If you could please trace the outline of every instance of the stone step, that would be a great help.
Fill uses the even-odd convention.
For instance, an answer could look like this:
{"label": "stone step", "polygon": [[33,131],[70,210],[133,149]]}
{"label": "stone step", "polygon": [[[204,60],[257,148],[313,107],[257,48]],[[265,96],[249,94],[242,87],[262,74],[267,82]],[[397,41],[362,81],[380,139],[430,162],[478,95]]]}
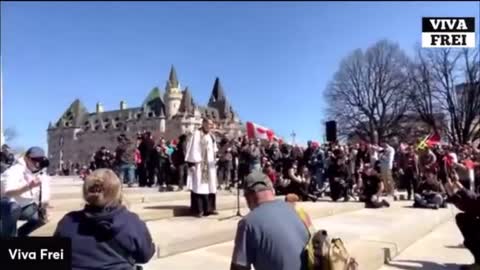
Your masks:
{"label": "stone step", "polygon": [[79,184],[83,183],[83,180],[78,176],[52,176],[50,177],[51,181],[51,185],[54,186],[61,186],[75,184]]}
{"label": "stone step", "polygon": [[[125,201],[132,205],[142,203],[164,202],[168,202],[182,200],[190,200],[190,192],[185,191],[173,192],[158,192],[158,190],[152,188],[152,189],[129,191],[129,189],[125,189],[124,197]],[[61,196],[53,196],[49,203],[57,210],[67,210],[78,209],[84,206],[84,202],[82,198],[82,193],[80,188],[77,193],[63,193],[57,194]],[[216,196],[235,197],[237,196],[235,194],[228,191],[218,191]]]}
{"label": "stone step", "polygon": [[[154,221],[176,217],[182,217],[190,215],[189,207],[190,205],[190,200],[176,200],[174,201],[153,202],[139,203],[129,203],[128,208],[139,215],[145,222]],[[54,204],[50,211],[50,222],[32,233],[32,236],[47,236],[52,235],[59,220],[68,212],[82,209],[84,204],[80,203],[75,207],[68,208],[64,202],[61,208]],[[237,208],[237,200],[236,196],[228,195],[217,196],[217,208],[219,211],[224,210],[231,210]],[[240,207],[246,207],[245,199],[240,199]]]}
{"label": "stone step", "polygon": [[475,261],[471,254],[463,245],[463,238],[459,230],[456,225],[454,219],[438,228],[406,249],[386,265],[379,270],[402,270],[407,269],[458,270],[460,265],[471,264]]}
{"label": "stone step", "polygon": [[[72,197],[73,196],[78,196],[82,194],[82,185],[72,185],[70,186],[52,186],[51,189],[51,198],[54,199],[67,199]],[[126,187],[122,190],[125,194],[148,193],[159,193],[158,188],[136,187]]]}
{"label": "stone step", "polygon": [[[233,217],[236,213],[235,209],[228,211],[223,211],[222,215],[218,217],[211,217],[199,219],[192,217],[175,218],[149,222],[147,224],[154,240],[157,246],[157,258],[175,255],[176,254],[224,242],[233,240],[238,222],[241,218]],[[362,209],[364,204],[354,202],[346,203],[316,202],[315,203],[310,202],[301,204],[308,211],[313,218],[319,218]],[[242,214],[246,214],[248,210],[242,209]],[[224,218],[229,216],[232,218]]]}
{"label": "stone step", "polygon": [[[360,264],[360,270],[376,270],[384,264],[388,257],[394,257],[417,240],[421,238],[445,222],[452,219],[452,209],[429,210],[410,208],[411,202],[394,202],[391,208],[383,209],[362,209],[320,218],[318,216],[312,215],[316,227],[328,230],[330,235],[336,237],[341,237],[344,241],[347,248]],[[188,270],[204,269],[217,270],[229,268],[233,245],[233,241],[209,246],[163,258],[152,260],[144,266],[144,270],[173,270],[177,269]],[[330,203],[334,206],[341,207],[342,203]],[[317,203],[319,207],[325,204]],[[310,207],[307,211],[311,211]]]}

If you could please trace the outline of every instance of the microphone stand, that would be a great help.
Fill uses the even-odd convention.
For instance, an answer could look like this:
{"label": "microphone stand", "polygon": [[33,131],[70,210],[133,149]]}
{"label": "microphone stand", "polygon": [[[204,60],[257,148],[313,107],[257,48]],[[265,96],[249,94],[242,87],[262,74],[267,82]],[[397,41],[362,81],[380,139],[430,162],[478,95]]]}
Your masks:
{"label": "microphone stand", "polygon": [[237,181],[236,193],[237,192],[236,196],[237,202],[236,200],[237,206],[236,204],[237,211],[235,215],[230,216],[218,219],[221,221],[230,219],[238,217],[243,217],[242,213],[241,215],[240,200],[240,191],[241,181],[242,183],[244,182],[239,179]]}

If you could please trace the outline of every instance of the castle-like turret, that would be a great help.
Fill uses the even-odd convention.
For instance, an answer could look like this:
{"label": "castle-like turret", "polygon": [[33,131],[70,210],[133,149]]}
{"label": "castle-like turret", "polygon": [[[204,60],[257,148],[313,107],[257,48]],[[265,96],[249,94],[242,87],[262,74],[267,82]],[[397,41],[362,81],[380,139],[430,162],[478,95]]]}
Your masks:
{"label": "castle-like turret", "polygon": [[232,107],[230,106],[225,94],[219,78],[217,77],[215,80],[211,95],[209,100],[208,107],[210,107],[215,108],[218,112],[220,118],[223,119],[227,119],[229,120],[234,118],[235,117],[235,113],[233,111]]}
{"label": "castle-like turret", "polygon": [[183,91],[183,93],[182,98],[179,109],[177,113],[179,115],[181,115],[185,117],[194,115],[194,111],[196,106],[188,87]]}
{"label": "castle-like turret", "polygon": [[182,92],[180,89],[180,84],[177,77],[176,71],[173,65],[172,65],[169,76],[169,78],[166,84],[166,92],[164,98],[166,109],[166,115],[167,119],[170,119],[177,114],[179,109],[182,98]]}

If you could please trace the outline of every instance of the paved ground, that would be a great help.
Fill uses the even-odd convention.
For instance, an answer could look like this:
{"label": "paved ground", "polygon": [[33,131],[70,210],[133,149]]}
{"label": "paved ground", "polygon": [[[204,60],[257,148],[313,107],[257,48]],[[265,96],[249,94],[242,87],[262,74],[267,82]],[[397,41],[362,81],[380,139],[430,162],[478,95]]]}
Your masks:
{"label": "paved ground", "polygon": [[389,266],[384,266],[379,270],[415,270],[419,269],[436,270],[454,270],[458,269],[460,264],[468,264],[473,263],[473,258],[468,251],[461,246],[463,240],[460,233],[457,228],[454,221],[449,221],[408,248],[393,260]]}
{"label": "paved ground", "polygon": [[[331,235],[341,237],[352,254],[361,264],[360,270],[403,270],[425,269],[429,270],[454,269],[460,264],[471,263],[472,259],[466,250],[457,246],[463,240],[452,221],[453,211],[449,209],[431,210],[411,209],[411,202],[395,202],[390,209],[364,209],[361,203],[341,203],[320,202],[302,204],[312,217],[317,228],[326,228]],[[149,264],[145,265],[146,270],[160,269],[165,270],[196,270],[200,269],[221,270],[228,269],[233,245],[232,241],[238,219],[221,220],[220,218],[235,214],[236,196],[224,194],[219,196],[219,205],[225,205],[220,209],[220,216],[201,219],[183,216],[184,208],[188,208],[189,192],[158,193],[155,189],[126,188],[125,195],[131,203],[130,208],[146,220],[159,251]],[[66,177],[55,179],[52,194],[53,214],[59,218],[66,211],[81,208],[81,181]],[[397,256],[390,266],[381,268],[387,256]],[[51,226],[46,226],[37,233],[50,233],[56,224],[52,222]],[[244,208],[243,213],[248,212]]]}
{"label": "paved ground", "polygon": [[[349,250],[361,264],[361,270],[375,270],[382,266],[387,252],[394,256],[435,228],[439,224],[452,218],[450,209],[434,210],[422,210],[406,207],[407,202],[394,204],[390,209],[363,209],[334,215],[329,217],[315,218],[313,222],[317,228],[327,229],[332,236],[339,236],[344,240]],[[173,270],[178,269],[187,270],[206,269],[215,270],[228,269],[233,246],[233,241],[208,246],[191,251],[153,260],[145,266],[145,270]],[[414,220],[413,216],[426,221],[420,224]],[[338,206],[342,203],[332,204]]]}

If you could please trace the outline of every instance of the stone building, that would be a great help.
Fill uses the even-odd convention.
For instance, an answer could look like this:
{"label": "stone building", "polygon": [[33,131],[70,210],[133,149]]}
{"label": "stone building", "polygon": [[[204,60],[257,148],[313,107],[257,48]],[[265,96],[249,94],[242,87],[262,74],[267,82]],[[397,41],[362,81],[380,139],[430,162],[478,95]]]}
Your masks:
{"label": "stone building", "polygon": [[125,102],[121,101],[118,110],[105,111],[101,103],[97,103],[95,112],[90,113],[78,98],[73,102],[55,124],[50,123],[47,132],[49,157],[51,162],[51,172],[53,173],[59,169],[63,163],[72,163],[87,164],[93,153],[103,146],[113,150],[116,146],[116,137],[123,133],[134,139],[137,132],[146,130],[151,131],[157,141],[161,136],[168,140],[173,140],[182,134],[186,134],[201,126],[203,116],[214,120],[216,135],[233,137],[240,136],[244,131],[243,125],[228,100],[219,79],[215,80],[212,92],[207,106],[199,106],[194,100],[188,88],[182,89],[174,67],[172,66],[164,91],[156,87],[150,92],[141,106],[128,109]]}

